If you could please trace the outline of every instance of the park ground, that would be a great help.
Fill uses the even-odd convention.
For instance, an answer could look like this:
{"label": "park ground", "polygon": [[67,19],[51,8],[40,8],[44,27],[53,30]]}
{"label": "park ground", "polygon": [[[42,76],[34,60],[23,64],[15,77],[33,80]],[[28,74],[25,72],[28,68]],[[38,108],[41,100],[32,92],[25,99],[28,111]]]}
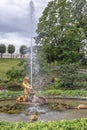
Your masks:
{"label": "park ground", "polygon": [[[66,120],[56,121],[50,122],[52,121],[46,122],[38,121],[32,124],[33,123],[27,123],[23,122],[19,123],[12,123],[1,121],[0,122],[0,129],[3,130],[8,130],[6,129],[12,130],[10,129],[17,130],[24,130],[25,128],[29,130],[58,130],[86,130],[87,128],[87,120],[85,117],[84,119],[70,120],[71,121]],[[87,93],[86,89],[77,89],[73,90],[60,88],[57,89],[52,87],[54,83],[50,85],[49,84],[48,89],[43,89],[43,90],[41,94],[45,95],[46,96],[50,95],[55,96],[55,95],[62,96],[69,96],[76,97],[74,96],[80,97],[78,96],[83,97],[87,97]],[[0,87],[2,87],[2,82],[4,79],[5,83],[8,79],[6,75],[6,72],[10,69],[15,66],[16,68],[21,69],[18,65],[20,63],[20,59],[0,59]],[[21,91],[17,90],[17,91],[10,90],[6,90],[6,84],[4,84],[5,89],[1,90],[0,93],[0,100],[11,99],[16,99],[18,96],[23,94],[23,93],[22,89]],[[39,91],[36,91],[36,94],[39,95]],[[87,84],[87,82],[84,83]]]}

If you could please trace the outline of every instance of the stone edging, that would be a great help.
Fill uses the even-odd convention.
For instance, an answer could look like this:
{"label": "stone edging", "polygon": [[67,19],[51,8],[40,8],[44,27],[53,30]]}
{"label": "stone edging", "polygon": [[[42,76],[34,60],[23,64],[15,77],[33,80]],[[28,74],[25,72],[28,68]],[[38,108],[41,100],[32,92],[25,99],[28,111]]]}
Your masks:
{"label": "stone edging", "polygon": [[87,100],[87,97],[83,97],[79,96],[80,97],[74,96],[76,97],[68,96],[46,96],[47,99],[66,99],[79,100]]}

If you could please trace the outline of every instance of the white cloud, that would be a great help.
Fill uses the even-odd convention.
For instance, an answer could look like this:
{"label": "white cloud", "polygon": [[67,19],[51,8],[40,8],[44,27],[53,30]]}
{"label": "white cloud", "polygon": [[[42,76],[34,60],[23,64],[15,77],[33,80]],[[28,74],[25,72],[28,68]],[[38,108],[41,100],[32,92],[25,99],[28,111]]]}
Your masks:
{"label": "white cloud", "polygon": [[10,44],[16,45],[17,48],[22,45],[25,45],[30,46],[31,40],[31,38],[26,37],[22,36],[17,33],[8,33],[4,35],[2,36],[4,37],[0,37],[0,43],[3,43],[8,46]]}
{"label": "white cloud", "polygon": [[[23,44],[28,45],[29,45],[30,41],[31,33],[31,25],[30,16],[29,16],[30,11],[29,2],[32,0],[20,0],[22,1],[18,0],[0,0],[0,43],[4,43],[8,45],[9,44],[13,44],[18,47],[19,46]],[[46,6],[47,4],[50,0],[33,0],[34,5],[34,9],[35,11],[33,15],[34,18],[33,19],[33,35],[35,35],[35,31],[37,22],[39,17],[41,16],[42,12]]]}

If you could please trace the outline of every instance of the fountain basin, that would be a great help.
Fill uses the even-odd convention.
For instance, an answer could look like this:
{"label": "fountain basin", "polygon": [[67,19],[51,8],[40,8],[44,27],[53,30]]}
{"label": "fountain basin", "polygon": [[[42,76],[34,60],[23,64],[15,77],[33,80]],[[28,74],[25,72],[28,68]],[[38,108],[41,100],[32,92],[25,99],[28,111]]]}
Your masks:
{"label": "fountain basin", "polygon": [[[5,112],[0,112],[0,120],[2,120],[12,122],[19,122],[23,121],[25,122],[29,122],[29,120],[33,112],[33,111],[37,110],[35,111],[39,111],[38,116],[38,120],[48,121],[57,120],[65,119],[67,120],[76,119],[83,118],[87,118],[87,109],[79,109],[79,110],[74,107],[78,106],[80,104],[86,104],[86,99],[82,100],[84,99],[80,99],[80,100],[75,98],[71,99],[63,98],[54,98],[56,97],[52,98],[54,97],[51,98],[47,97],[48,103],[49,104],[44,105],[40,105],[40,104],[35,106],[34,104],[17,104],[19,107],[20,105],[24,107],[22,110],[20,108],[20,113],[10,114],[9,114]],[[61,111],[57,110],[50,109],[50,107],[49,106],[54,104],[58,104],[56,103],[61,104],[65,104],[73,106],[72,108],[66,108]],[[10,105],[14,104],[12,105],[16,104],[16,101],[14,100],[9,100],[5,101],[1,101],[1,103],[0,101],[1,105],[5,106],[4,105],[12,104]]]}

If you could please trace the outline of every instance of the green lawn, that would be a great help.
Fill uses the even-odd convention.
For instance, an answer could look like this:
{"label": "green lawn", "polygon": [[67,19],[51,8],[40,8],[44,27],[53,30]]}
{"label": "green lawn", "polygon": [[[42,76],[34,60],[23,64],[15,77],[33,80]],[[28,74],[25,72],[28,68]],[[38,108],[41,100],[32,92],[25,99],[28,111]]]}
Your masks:
{"label": "green lawn", "polygon": [[0,59],[0,79],[5,80],[7,79],[6,72],[12,68],[13,67],[15,67],[20,69],[20,65],[19,67],[18,64],[20,61],[20,59]]}

